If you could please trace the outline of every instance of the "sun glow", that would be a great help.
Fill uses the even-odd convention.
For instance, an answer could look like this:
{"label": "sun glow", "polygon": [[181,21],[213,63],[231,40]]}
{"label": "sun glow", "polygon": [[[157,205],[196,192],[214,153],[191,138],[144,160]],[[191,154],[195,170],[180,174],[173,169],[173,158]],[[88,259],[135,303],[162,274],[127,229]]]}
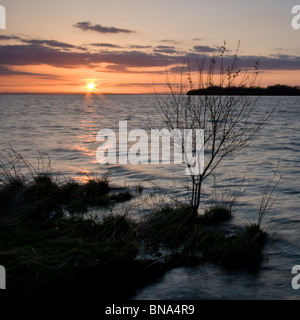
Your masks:
{"label": "sun glow", "polygon": [[88,83],[87,87],[89,90],[93,90],[95,87],[94,83]]}

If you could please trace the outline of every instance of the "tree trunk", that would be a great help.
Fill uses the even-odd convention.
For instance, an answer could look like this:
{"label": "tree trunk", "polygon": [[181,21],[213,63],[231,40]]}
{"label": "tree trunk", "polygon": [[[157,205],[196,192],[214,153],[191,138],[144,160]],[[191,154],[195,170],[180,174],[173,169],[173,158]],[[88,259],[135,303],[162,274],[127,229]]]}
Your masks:
{"label": "tree trunk", "polygon": [[199,177],[199,178],[198,182],[197,180],[193,178],[193,179],[192,198],[191,203],[193,210],[193,214],[194,218],[196,218],[198,214],[198,209],[200,205],[201,193],[202,177]]}

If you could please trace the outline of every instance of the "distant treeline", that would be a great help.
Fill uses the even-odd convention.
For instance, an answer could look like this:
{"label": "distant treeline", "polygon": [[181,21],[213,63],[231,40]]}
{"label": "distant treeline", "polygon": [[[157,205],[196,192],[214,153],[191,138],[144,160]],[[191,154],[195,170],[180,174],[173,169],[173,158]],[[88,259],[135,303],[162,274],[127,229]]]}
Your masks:
{"label": "distant treeline", "polygon": [[238,86],[240,87],[232,86],[230,87],[212,86],[206,88],[191,90],[186,93],[189,95],[240,95],[263,96],[300,96],[300,86],[293,86],[295,87],[290,86],[277,84],[278,85],[269,86],[265,88],[261,87],[248,87]]}

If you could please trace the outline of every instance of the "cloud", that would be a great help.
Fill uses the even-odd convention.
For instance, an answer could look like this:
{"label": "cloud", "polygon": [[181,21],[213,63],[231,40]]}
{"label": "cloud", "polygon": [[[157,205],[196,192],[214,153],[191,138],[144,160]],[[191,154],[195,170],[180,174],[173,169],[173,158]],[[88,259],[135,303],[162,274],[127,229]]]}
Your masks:
{"label": "cloud", "polygon": [[[182,66],[177,66],[171,67],[168,71],[169,73],[180,74],[184,74],[187,69],[186,69],[184,65],[180,65]],[[192,67],[192,70],[190,69],[189,71],[197,71],[196,70],[195,66],[193,69]]]}
{"label": "cloud", "polygon": [[124,73],[124,72],[128,73],[129,71],[126,66],[122,65],[112,64],[110,65],[105,66],[102,70],[96,70],[99,72],[120,73]]}
{"label": "cloud", "polygon": [[56,48],[67,49],[76,49],[83,50],[83,51],[87,50],[86,48],[79,46],[75,46],[71,44],[54,40],[36,39],[28,39],[22,38],[18,36],[10,36],[0,35],[0,40],[18,40],[24,43],[34,45],[39,45],[52,47]]}
{"label": "cloud", "polygon": [[25,39],[21,39],[22,41],[22,42],[34,45],[44,45],[56,48],[72,49],[79,48],[75,46],[67,43],[61,42],[54,40],[47,40],[29,39],[30,40]]}
{"label": "cloud", "polygon": [[[291,55],[284,55],[266,56],[261,56],[242,56],[238,57],[237,65],[237,69],[240,68],[243,70],[249,69],[250,71],[258,62],[258,68],[260,72],[271,70],[300,70],[300,57]],[[189,63],[189,69],[191,72],[200,70],[198,68],[203,68],[202,61],[206,62],[204,65],[204,71],[208,69],[209,63],[210,55],[197,53],[189,53],[185,56]],[[228,55],[223,58],[223,67],[231,66],[234,56],[232,55]],[[178,73],[182,73],[182,66],[179,65],[175,66],[171,66],[170,72]],[[216,59],[216,63],[215,68],[217,71],[220,66],[220,59]]]}
{"label": "cloud", "polygon": [[177,52],[176,50],[170,49],[154,49],[153,51],[157,53],[173,54],[176,54]]}
{"label": "cloud", "polygon": [[85,22],[79,22],[74,25],[74,27],[78,28],[84,31],[94,31],[100,33],[134,33],[134,31],[126,29],[122,29],[114,27],[105,27],[98,24],[94,25],[87,21],[83,21]]}
{"label": "cloud", "polygon": [[209,53],[214,52],[220,48],[215,48],[208,46],[203,46],[197,45],[199,46],[194,46],[193,48],[195,52]]}
{"label": "cloud", "polygon": [[23,39],[17,36],[12,36],[0,35],[0,40],[20,40]]}
{"label": "cloud", "polygon": [[177,53],[176,48],[173,46],[165,46],[159,45],[161,46],[158,46],[152,51],[160,53],[173,54]]}
{"label": "cloud", "polygon": [[[249,65],[249,61],[257,61],[259,69],[266,70],[300,70],[300,58],[299,56],[289,55],[276,55],[272,57],[245,56],[241,57],[241,62],[245,64],[248,62],[248,66]],[[253,66],[253,64],[249,66],[251,66]]]}
{"label": "cloud", "polygon": [[121,46],[109,43],[93,43],[89,45],[94,46],[101,47],[116,48],[122,48]]}
{"label": "cloud", "polygon": [[21,71],[15,70],[9,67],[5,66],[0,66],[0,76],[16,76],[14,75],[23,76],[34,76],[46,78],[53,78],[57,79],[60,77],[54,76],[56,75],[46,74],[36,73]]}
{"label": "cloud", "polygon": [[152,46],[148,45],[144,46],[146,45],[132,45],[128,47],[131,49],[149,49],[154,48]]}
{"label": "cloud", "polygon": [[45,64],[53,66],[62,67],[70,67],[82,65],[89,54],[85,53],[81,53],[68,51],[63,51],[56,49],[58,48],[49,47],[37,44],[29,44],[27,45],[12,45],[0,46],[0,50],[1,60],[2,65],[38,65]]}
{"label": "cloud", "polygon": [[164,39],[159,41],[162,43],[166,43],[175,44],[180,44],[180,42],[170,39]]}
{"label": "cloud", "polygon": [[101,63],[105,63],[123,65],[127,67],[162,67],[180,62],[183,57],[173,56],[157,53],[149,53],[138,51],[103,51],[96,53],[68,51],[63,51],[56,48],[35,44],[29,44],[27,45],[5,45],[0,47],[1,65],[38,65],[45,64],[57,67],[69,67],[73,68],[82,66],[89,67],[95,67]]}
{"label": "cloud", "polygon": [[32,75],[30,76],[35,75],[33,76],[37,75],[39,75],[41,74],[28,72],[14,70],[8,67],[4,66],[0,66],[0,74],[1,76],[6,75],[4,76],[17,75]]}
{"label": "cloud", "polygon": [[158,53],[149,53],[138,51],[116,51],[114,52],[102,52],[95,54],[91,57],[91,61],[98,61],[114,64],[123,65],[127,67],[135,67],[139,68],[148,67],[165,67],[163,66],[179,63],[182,57],[174,56],[170,56]]}
{"label": "cloud", "polygon": [[[144,86],[149,87],[162,86],[166,87],[168,85],[165,83],[143,83],[137,82],[135,83],[119,83],[110,85],[110,86],[119,87],[129,87]],[[172,84],[175,85],[175,84],[176,83]]]}
{"label": "cloud", "polygon": [[146,68],[140,68],[139,70],[126,67],[126,66],[118,64],[110,64],[112,65],[108,65],[101,69],[97,70],[97,72],[101,72],[118,73],[122,73],[141,74],[165,74],[165,69],[157,70],[150,70]]}
{"label": "cloud", "polygon": [[[7,67],[0,70],[3,74],[13,74],[13,72],[19,72],[19,75],[30,75],[21,71],[16,71],[15,68],[8,70],[7,68],[20,66],[33,65],[48,65],[63,68],[68,68],[89,67],[101,72],[118,72],[141,73],[148,73],[152,72],[149,68],[156,67],[155,73],[159,73],[160,69],[164,71],[167,66],[172,72],[179,71],[180,66],[187,60],[191,63],[191,71],[197,71],[199,68],[199,63],[203,60],[209,61],[210,53],[213,48],[208,46],[197,46],[199,51],[187,52],[178,52],[174,46],[161,45],[146,51],[125,49],[121,50],[109,50],[109,48],[118,49],[114,44],[104,43],[94,44],[101,48],[99,52],[79,51],[77,46],[70,44],[53,40],[30,39],[32,40],[22,39],[15,36],[0,36],[1,40],[21,40],[20,44],[7,45],[0,45],[0,49],[1,65]],[[239,57],[239,65],[243,68],[252,68],[257,60],[259,63],[259,70],[300,70],[300,57],[294,55],[278,54],[271,56],[264,57],[254,56],[243,56]],[[233,57],[231,54],[224,57],[224,66],[230,65]],[[103,64],[107,64],[109,67],[101,69]],[[34,76],[43,76],[36,74],[30,74]],[[150,49],[152,46],[144,46]]]}

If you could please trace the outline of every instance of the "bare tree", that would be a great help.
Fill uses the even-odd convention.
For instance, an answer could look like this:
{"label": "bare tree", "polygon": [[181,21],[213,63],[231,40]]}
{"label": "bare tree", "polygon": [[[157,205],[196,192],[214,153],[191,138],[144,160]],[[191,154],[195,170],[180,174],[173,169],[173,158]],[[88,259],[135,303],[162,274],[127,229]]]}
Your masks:
{"label": "bare tree", "polygon": [[[173,86],[168,79],[170,93],[167,97],[159,95],[157,108],[165,124],[169,130],[178,129],[204,129],[204,140],[205,162],[202,172],[198,174],[190,174],[192,184],[191,193],[191,203],[196,217],[201,199],[201,188],[204,180],[211,175],[224,158],[245,147],[266,122],[273,110],[267,111],[263,116],[256,109],[258,97],[240,94],[232,96],[232,89],[242,89],[246,87],[253,87],[257,80],[258,72],[257,63],[252,70],[242,70],[238,68],[238,48],[234,55],[225,55],[226,49],[224,43],[219,52],[212,55],[207,63],[203,61],[197,71],[199,79],[197,89],[209,88],[213,90],[213,94],[206,93],[201,95],[188,93],[195,88],[192,78],[192,71],[191,64],[187,62],[187,84],[183,83],[183,73],[182,71],[180,84]],[[184,157],[187,151],[183,143],[182,148]]]}

